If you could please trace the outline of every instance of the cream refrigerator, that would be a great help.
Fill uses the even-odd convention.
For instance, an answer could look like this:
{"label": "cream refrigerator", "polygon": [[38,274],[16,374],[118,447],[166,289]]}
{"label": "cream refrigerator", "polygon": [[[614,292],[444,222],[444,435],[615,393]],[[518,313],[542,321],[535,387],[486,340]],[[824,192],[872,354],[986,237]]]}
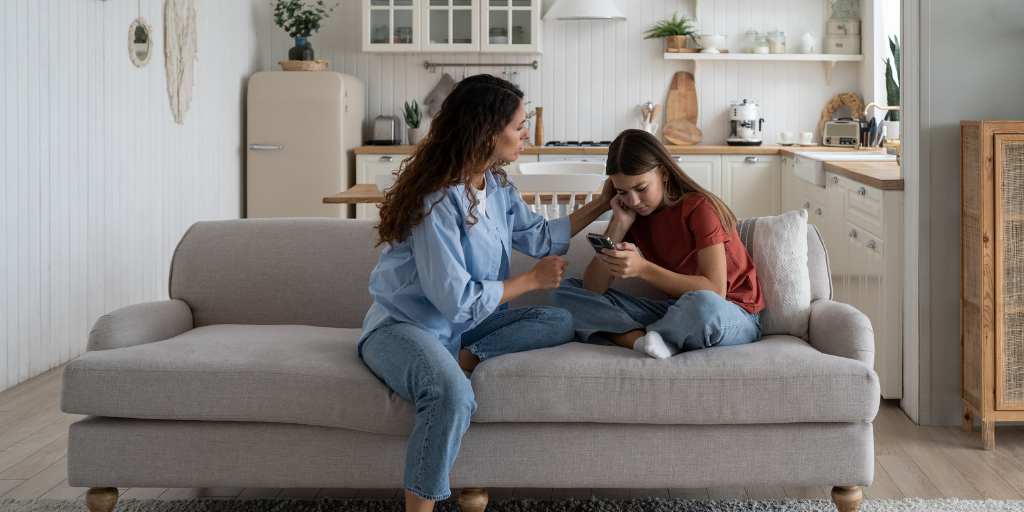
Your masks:
{"label": "cream refrigerator", "polygon": [[348,189],[354,182],[354,158],[352,150],[361,144],[365,99],[363,84],[353,76],[330,72],[258,72],[249,78],[247,93],[247,126],[246,189],[247,217],[352,217],[347,205],[324,204],[321,198]]}

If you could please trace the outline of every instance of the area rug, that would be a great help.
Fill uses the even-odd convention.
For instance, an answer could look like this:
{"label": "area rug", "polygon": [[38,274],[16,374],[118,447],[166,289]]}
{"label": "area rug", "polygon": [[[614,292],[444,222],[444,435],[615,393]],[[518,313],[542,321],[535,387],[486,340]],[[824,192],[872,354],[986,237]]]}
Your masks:
{"label": "area rug", "polygon": [[[568,499],[558,500],[509,499],[491,501],[486,512],[832,512],[836,510],[831,501],[821,500],[703,500],[664,498],[646,498],[621,500],[593,498],[587,500]],[[119,501],[116,512],[402,512],[402,501],[396,500],[330,499],[305,500],[287,499],[216,499],[207,498],[188,500],[143,500],[127,499]],[[954,512],[1024,512],[1024,501],[966,500],[953,499],[931,500],[908,499],[904,500],[866,500],[860,510],[864,512],[901,512],[905,511]],[[77,512],[86,510],[83,500],[72,501],[56,500],[0,500],[0,512]],[[436,512],[459,512],[454,500],[438,504]]]}

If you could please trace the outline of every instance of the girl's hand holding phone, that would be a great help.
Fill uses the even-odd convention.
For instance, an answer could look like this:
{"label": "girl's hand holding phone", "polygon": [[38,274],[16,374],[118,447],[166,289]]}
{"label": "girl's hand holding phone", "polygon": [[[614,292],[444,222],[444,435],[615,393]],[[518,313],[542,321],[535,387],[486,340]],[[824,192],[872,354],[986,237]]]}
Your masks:
{"label": "girl's hand holding phone", "polygon": [[640,253],[634,244],[625,242],[616,244],[616,249],[612,250],[608,249],[604,249],[597,257],[604,263],[609,273],[617,278],[631,278],[640,277],[645,271],[649,263]]}

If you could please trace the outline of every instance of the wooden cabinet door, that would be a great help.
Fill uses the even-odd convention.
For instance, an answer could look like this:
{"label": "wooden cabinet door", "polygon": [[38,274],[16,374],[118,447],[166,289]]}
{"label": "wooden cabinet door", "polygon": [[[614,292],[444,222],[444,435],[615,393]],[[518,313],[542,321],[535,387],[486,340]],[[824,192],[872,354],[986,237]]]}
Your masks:
{"label": "wooden cabinet door", "polygon": [[481,0],[480,41],[480,51],[487,53],[540,53],[542,32],[541,27],[541,0]]}
{"label": "wooden cabinet door", "polygon": [[407,52],[420,50],[421,9],[419,3],[427,0],[362,0],[362,49],[366,52]]}
{"label": "wooden cabinet door", "polygon": [[994,138],[995,188],[995,338],[995,367],[996,410],[1024,410],[1024,134],[996,134]]}
{"label": "wooden cabinet door", "polygon": [[480,46],[480,16],[479,12],[480,0],[419,0],[423,2],[421,15],[423,24],[422,31],[424,37],[421,43],[421,51],[450,52],[480,52]]}
{"label": "wooden cabinet door", "polygon": [[707,190],[719,196],[722,196],[721,183],[721,157],[718,155],[679,155],[672,157],[686,174]]}
{"label": "wooden cabinet door", "polygon": [[[357,155],[357,170],[356,183],[365,184],[376,184],[379,177],[391,175],[401,164],[402,160],[408,156],[400,154],[369,154],[371,155]],[[356,219],[378,219],[378,206],[374,204],[357,204],[356,209]]]}

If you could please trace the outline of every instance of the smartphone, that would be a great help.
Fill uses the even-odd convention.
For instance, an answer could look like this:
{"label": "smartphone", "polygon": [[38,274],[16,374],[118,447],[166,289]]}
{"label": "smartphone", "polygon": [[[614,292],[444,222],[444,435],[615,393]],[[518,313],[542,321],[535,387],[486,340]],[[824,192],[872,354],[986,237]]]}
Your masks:
{"label": "smartphone", "polygon": [[615,249],[615,243],[606,235],[594,233],[588,233],[586,237],[596,252],[600,253],[602,249]]}

